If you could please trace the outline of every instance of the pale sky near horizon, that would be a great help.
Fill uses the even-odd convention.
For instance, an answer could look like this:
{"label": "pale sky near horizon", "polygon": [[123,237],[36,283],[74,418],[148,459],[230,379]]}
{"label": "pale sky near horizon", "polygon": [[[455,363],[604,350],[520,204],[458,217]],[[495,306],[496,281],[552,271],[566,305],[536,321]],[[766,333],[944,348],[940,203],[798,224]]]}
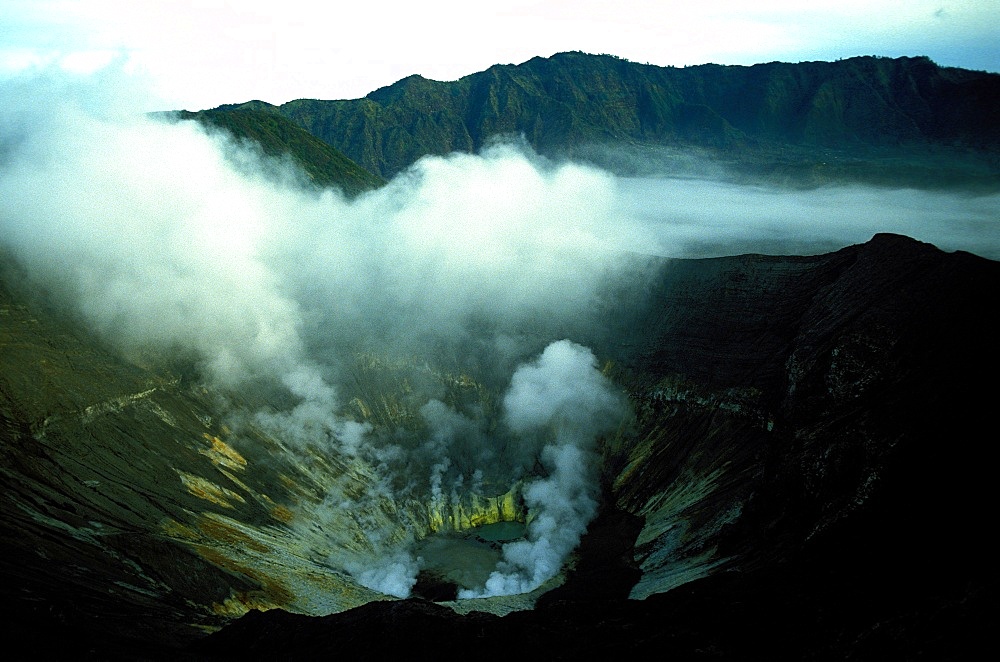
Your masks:
{"label": "pale sky near horizon", "polygon": [[905,56],[927,55],[939,65],[1000,72],[1000,0],[758,0],[751,2],[704,0],[697,2],[622,0],[505,0],[488,4],[457,0],[428,0],[424,2],[322,3],[309,0],[0,0],[0,81],[45,70],[89,73],[113,70],[135,80],[149,109],[199,109],[256,99],[278,104],[299,98],[354,99],[414,73],[438,80],[453,80],[498,64],[519,64],[531,58],[569,50],[613,54],[635,62],[679,66],[709,63],[746,65],[774,61],[832,60],[860,55]]}

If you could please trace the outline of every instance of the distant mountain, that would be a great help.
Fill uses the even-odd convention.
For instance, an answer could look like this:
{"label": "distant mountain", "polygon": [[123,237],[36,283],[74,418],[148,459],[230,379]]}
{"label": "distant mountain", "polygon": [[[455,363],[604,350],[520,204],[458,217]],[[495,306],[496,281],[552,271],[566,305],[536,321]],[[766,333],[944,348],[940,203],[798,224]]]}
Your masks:
{"label": "distant mountain", "polygon": [[302,169],[314,184],[321,187],[335,186],[351,196],[384,185],[384,180],[361,167],[337,149],[280,115],[247,108],[231,111],[209,110],[195,113],[183,111],[176,114],[179,119],[200,121],[207,126],[223,129],[238,139],[253,141],[269,156],[275,157],[290,156]]}
{"label": "distant mountain", "polygon": [[544,154],[593,156],[593,146],[697,148],[730,162],[738,170],[810,184],[839,179],[926,186],[1000,186],[1000,75],[938,66],[926,57],[897,58],[861,57],[834,62],[771,63],[748,66],[705,65],[679,68],[641,64],[610,56],[568,52],[515,65],[497,65],[452,82],[440,82],[413,75],[356,100],[295,100],[276,107],[259,101],[218,107],[217,112],[240,110],[268,111],[287,117],[372,172],[390,178],[424,155],[478,150],[499,135],[520,135]]}

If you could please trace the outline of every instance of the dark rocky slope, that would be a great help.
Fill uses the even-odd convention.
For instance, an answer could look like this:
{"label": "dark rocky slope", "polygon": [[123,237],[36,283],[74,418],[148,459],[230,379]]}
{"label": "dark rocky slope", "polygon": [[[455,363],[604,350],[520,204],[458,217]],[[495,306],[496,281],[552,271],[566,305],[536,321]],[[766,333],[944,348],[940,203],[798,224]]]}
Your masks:
{"label": "dark rocky slope", "polygon": [[[999,265],[967,254],[948,254],[901,237],[881,235],[864,245],[821,256],[801,258],[749,256],[668,264],[644,314],[641,337],[621,358],[641,408],[641,436],[631,448],[609,449],[607,470],[615,487],[581,548],[577,569],[564,586],[541,598],[535,611],[461,617],[427,602],[378,603],[321,619],[255,612],[204,641],[197,650],[226,657],[300,651],[307,655],[339,653],[369,659],[396,654],[429,658],[461,653],[491,660],[514,657],[570,659],[586,654],[655,654],[687,658],[898,659],[970,659],[989,639],[989,618],[996,605],[996,572],[990,559],[991,466],[986,445],[992,418],[990,390],[982,386],[998,367],[998,351],[982,316],[983,294],[997,290]],[[647,507],[650,494],[681,489],[690,476],[708,474],[722,470],[715,488],[675,515],[687,528],[671,552],[676,567],[714,546],[726,561],[704,577],[641,600],[626,600],[613,588],[636,581],[632,555],[647,574],[654,574],[655,543],[623,555],[621,545],[638,531],[623,511],[658,516]],[[718,516],[740,503],[739,514],[719,528]]]}
{"label": "dark rocky slope", "polygon": [[[352,657],[577,657],[585,653],[677,655],[690,658],[963,659],[987,640],[997,584],[987,545],[994,505],[989,444],[994,398],[987,384],[998,368],[998,353],[986,314],[1000,283],[1000,264],[968,254],[948,253],[903,237],[880,235],[865,244],[811,257],[749,256],[664,262],[640,289],[608,298],[603,328],[582,339],[615,364],[614,376],[628,390],[638,416],[634,433],[609,440],[604,449],[605,503],[568,568],[566,583],[539,598],[535,610],[462,615],[424,600],[369,602],[322,618],[252,607],[291,607],[296,588],[290,568],[302,535],[286,507],[321,483],[263,438],[233,450],[213,414],[213,399],[182,379],[120,361],[8,287],[3,291],[0,390],[4,615],[16,637],[39,653],[93,653],[100,657],[198,659]],[[276,569],[268,573],[236,553],[249,548]],[[208,610],[233,603],[239,595],[243,611]],[[200,634],[229,621],[230,625],[203,639]]]}

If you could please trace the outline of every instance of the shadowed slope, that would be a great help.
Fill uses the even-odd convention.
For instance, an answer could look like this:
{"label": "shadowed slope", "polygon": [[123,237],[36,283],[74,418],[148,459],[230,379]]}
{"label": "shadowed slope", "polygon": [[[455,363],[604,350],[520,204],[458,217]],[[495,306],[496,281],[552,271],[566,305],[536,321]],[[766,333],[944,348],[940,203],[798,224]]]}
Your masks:
{"label": "shadowed slope", "polygon": [[[809,259],[751,256],[668,263],[648,311],[638,353],[620,356],[639,414],[638,437],[606,451],[605,472],[614,485],[565,585],[540,598],[536,610],[497,618],[478,613],[462,617],[420,601],[381,603],[313,622],[280,614],[253,614],[206,639],[197,650],[222,656],[295,650],[372,658],[400,654],[441,656],[442,650],[413,649],[421,634],[440,629],[463,650],[475,649],[481,658],[572,659],[585,653],[674,655],[734,659],[757,657],[841,659],[915,658],[966,659],[987,642],[997,586],[987,541],[993,501],[989,463],[981,462],[981,431],[990,428],[991,394],[979,382],[1000,367],[1000,355],[979,316],[983,294],[1000,286],[1000,265],[964,253],[948,254],[899,236],[879,235],[869,243]],[[629,601],[613,595],[621,544],[638,533],[633,554],[642,574]],[[642,517],[641,532],[633,527],[634,518],[612,514],[620,509]],[[607,574],[588,569],[594,558],[608,566]],[[378,638],[387,628],[400,636]]]}
{"label": "shadowed slope", "polygon": [[[2,436],[3,603],[20,639],[52,652],[96,651],[133,658],[166,655],[208,630],[248,613],[187,653],[210,658],[329,654],[375,657],[398,653],[443,655],[425,636],[435,629],[491,658],[534,652],[566,657],[588,651],[707,655],[740,659],[759,655],[830,658],[933,655],[961,657],[984,639],[997,585],[987,542],[994,500],[981,432],[992,425],[992,393],[979,385],[999,368],[997,347],[980,313],[1000,284],[999,263],[887,234],[865,244],[811,257],[746,256],[662,262],[656,279],[616,299],[605,329],[593,329],[592,347],[613,366],[607,373],[627,390],[636,412],[635,430],[607,439],[602,447],[604,494],[600,513],[567,566],[563,585],[538,598],[535,609],[494,616],[414,601],[394,602],[361,586],[322,559],[357,539],[350,518],[324,514],[324,532],[311,520],[329,487],[360,489],[375,474],[344,457],[296,453],[259,431],[251,438],[233,434],[220,421],[214,395],[164,369],[127,364],[20,294],[7,269],[0,301],[0,432]],[[370,512],[418,529],[431,526],[426,505],[383,502]],[[314,619],[284,611],[335,615]]]}

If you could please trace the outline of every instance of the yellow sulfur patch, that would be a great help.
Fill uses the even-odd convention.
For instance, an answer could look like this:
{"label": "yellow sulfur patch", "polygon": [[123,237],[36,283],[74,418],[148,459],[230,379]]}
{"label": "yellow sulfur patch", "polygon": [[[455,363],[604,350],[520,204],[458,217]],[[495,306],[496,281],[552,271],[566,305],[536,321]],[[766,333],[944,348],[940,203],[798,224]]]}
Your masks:
{"label": "yellow sulfur patch", "polygon": [[228,500],[235,500],[245,504],[245,500],[237,493],[212,483],[206,479],[183,472],[178,471],[179,476],[189,493],[197,497],[216,504],[226,508],[234,508]]}
{"label": "yellow sulfur patch", "polygon": [[246,469],[247,461],[240,454],[227,444],[217,437],[205,433],[203,437],[211,443],[211,448],[198,451],[203,455],[207,456],[213,463],[234,470],[242,471]]}

